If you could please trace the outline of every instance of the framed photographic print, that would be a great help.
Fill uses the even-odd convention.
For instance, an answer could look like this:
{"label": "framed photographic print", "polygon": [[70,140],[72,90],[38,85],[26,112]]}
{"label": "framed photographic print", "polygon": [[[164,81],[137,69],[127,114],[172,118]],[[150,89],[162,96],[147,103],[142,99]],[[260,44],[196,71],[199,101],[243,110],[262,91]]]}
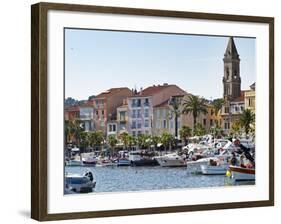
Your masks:
{"label": "framed photographic print", "polygon": [[39,221],[52,220],[162,213],[265,206],[274,206],[274,18],[189,12],[48,3],[32,4],[32,68],[32,208],[31,217]]}

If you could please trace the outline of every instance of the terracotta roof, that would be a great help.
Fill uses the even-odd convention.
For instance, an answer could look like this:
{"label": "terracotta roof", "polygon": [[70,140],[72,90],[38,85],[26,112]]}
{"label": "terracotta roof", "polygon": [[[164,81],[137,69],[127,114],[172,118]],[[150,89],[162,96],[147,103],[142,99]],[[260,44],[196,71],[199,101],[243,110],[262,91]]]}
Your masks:
{"label": "terracotta roof", "polygon": [[125,108],[129,106],[126,104],[124,104],[122,105],[116,108]]}
{"label": "terracotta roof", "polygon": [[245,92],[247,91],[243,90],[242,89],[240,96],[233,99],[231,102],[240,102],[244,101],[245,96]]}
{"label": "terracotta roof", "polygon": [[63,110],[68,111],[79,111],[79,106],[75,105],[76,106],[65,106],[65,109]]}
{"label": "terracotta roof", "polygon": [[135,97],[142,97],[153,96],[153,95],[158,93],[167,88],[174,86],[174,87],[178,87],[180,89],[177,85],[171,84],[172,85],[166,84],[162,84],[164,85],[155,85],[148,87],[134,95],[132,96]]}
{"label": "terracotta roof", "polygon": [[151,96],[161,91],[166,88],[173,86],[176,86],[174,85],[157,85],[159,86],[154,85],[154,86],[147,87],[147,88],[143,90],[138,94],[141,96]]}
{"label": "terracotta roof", "polygon": [[168,104],[169,100],[167,100],[159,104],[154,106],[155,107],[159,108],[160,107],[168,107]]}
{"label": "terracotta roof", "polygon": [[95,99],[98,98],[106,98],[111,96],[121,91],[126,90],[130,91],[131,93],[131,90],[129,88],[125,87],[120,87],[116,88],[112,88],[106,91],[99,94],[95,97]]}
{"label": "terracotta roof", "polygon": [[93,106],[93,101],[89,100],[85,102],[82,104],[78,106],[80,107],[88,107]]}

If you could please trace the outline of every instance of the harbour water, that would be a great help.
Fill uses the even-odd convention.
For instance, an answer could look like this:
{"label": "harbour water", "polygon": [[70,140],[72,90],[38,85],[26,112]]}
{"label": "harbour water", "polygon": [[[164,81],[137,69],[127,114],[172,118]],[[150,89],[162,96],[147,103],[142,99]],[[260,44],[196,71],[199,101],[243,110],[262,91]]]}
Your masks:
{"label": "harbour water", "polygon": [[152,167],[130,167],[132,166],[124,167],[111,166],[99,167],[91,167],[77,166],[69,167],[65,166],[65,172],[70,173],[78,173],[82,174],[89,170],[93,173],[96,180],[96,186],[93,192],[112,192],[135,191],[155,190],[170,189],[191,188],[214,187],[219,187],[237,185],[254,185],[256,181],[239,182],[235,182],[223,175],[205,175],[199,174],[193,170],[189,170],[185,167],[172,168],[156,166]]}

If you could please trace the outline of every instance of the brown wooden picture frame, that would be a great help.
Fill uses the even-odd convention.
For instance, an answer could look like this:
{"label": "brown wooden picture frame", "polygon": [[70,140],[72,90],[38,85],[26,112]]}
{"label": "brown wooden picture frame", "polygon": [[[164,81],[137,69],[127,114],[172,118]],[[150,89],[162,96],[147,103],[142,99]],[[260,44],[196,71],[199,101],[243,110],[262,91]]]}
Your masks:
{"label": "brown wooden picture frame", "polygon": [[[270,206],[274,206],[274,18],[268,17],[246,16],[217,14],[176,11],[171,11],[131,8],[108,7],[100,6],[47,3],[39,3],[32,6],[31,15],[31,38],[32,42],[31,47],[31,57],[32,61],[31,68],[31,128],[31,147],[31,187],[31,218],[41,221],[52,220],[102,217],[149,214],[179,212],[236,208]],[[47,143],[47,126],[48,122],[47,115],[47,109],[48,105],[47,100],[47,47],[47,14],[49,10],[58,10],[78,12],[92,12],[118,14],[165,17],[170,18],[189,18],[209,20],[245,22],[261,23],[269,25],[269,103],[269,187],[269,200],[259,201],[247,201],[231,203],[224,203],[197,205],[143,208],[120,210],[96,211],[54,214],[48,214],[47,169],[47,156],[48,152]]]}

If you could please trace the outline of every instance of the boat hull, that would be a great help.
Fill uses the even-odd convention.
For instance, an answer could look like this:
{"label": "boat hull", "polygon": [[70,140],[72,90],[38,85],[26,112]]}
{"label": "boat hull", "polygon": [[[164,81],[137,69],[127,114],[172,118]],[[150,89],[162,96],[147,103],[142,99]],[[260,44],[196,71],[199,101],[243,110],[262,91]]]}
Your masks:
{"label": "boat hull", "polygon": [[185,161],[182,159],[176,159],[160,158],[156,158],[156,160],[159,164],[160,166],[165,167],[185,167],[186,165]]}
{"label": "boat hull", "polygon": [[66,162],[66,166],[83,166],[83,162],[81,161],[75,161],[71,160]]}
{"label": "boat hull", "polygon": [[131,165],[134,166],[155,166],[159,165],[157,161],[154,159],[143,159],[139,160],[131,161]]}
{"label": "boat hull", "polygon": [[231,176],[235,181],[254,181],[255,179],[255,169],[244,168],[235,166],[230,166]]}
{"label": "boat hull", "polygon": [[225,175],[227,171],[227,168],[229,167],[222,165],[216,166],[202,165],[200,166],[202,174],[207,175]]}
{"label": "boat hull", "polygon": [[119,161],[118,159],[117,166],[131,166],[131,161],[130,160],[120,159]]}

